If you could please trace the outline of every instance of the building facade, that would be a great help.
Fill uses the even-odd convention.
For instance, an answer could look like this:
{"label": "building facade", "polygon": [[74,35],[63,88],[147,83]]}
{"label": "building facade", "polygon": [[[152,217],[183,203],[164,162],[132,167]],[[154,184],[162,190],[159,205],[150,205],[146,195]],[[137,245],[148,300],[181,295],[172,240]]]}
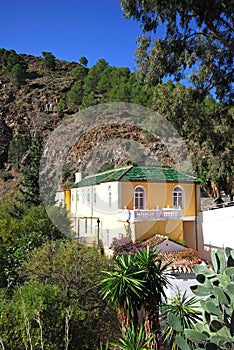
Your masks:
{"label": "building facade", "polygon": [[170,168],[158,167],[139,167],[129,166],[108,171],[87,177],[83,179],[79,177],[75,184],[65,194],[65,202],[71,218],[76,237],[82,242],[92,245],[99,244],[105,249],[110,248],[113,238],[129,237],[134,241],[143,241],[157,234],[165,235],[174,240],[183,241],[196,250],[196,223],[199,209],[200,187],[198,179],[178,172]]}

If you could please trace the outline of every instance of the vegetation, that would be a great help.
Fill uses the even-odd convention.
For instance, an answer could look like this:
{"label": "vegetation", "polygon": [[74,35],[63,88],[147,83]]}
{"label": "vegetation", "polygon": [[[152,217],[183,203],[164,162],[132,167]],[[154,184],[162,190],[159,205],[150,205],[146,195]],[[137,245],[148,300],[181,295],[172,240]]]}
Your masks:
{"label": "vegetation", "polygon": [[54,70],[56,66],[56,60],[54,55],[50,52],[42,52],[42,56],[44,57],[44,64],[46,68],[50,70]]}
{"label": "vegetation", "polygon": [[[162,257],[143,245],[134,246],[128,239],[122,251],[116,241],[116,256],[109,260],[104,257],[94,248],[85,247],[65,237],[53,226],[42,206],[34,206],[24,211],[22,218],[11,217],[9,208],[12,204],[6,200],[8,208],[0,207],[0,264],[1,268],[0,279],[0,331],[2,348],[14,350],[29,348],[38,349],[77,349],[77,343],[80,349],[115,349],[162,349],[162,343],[168,344],[168,349],[181,350],[210,348],[215,349],[233,349],[233,339],[234,251],[227,247],[225,255],[222,251],[212,252],[213,270],[201,265],[193,265],[199,284],[191,289],[200,299],[179,294],[171,300],[166,300],[165,289],[168,285],[168,263],[162,262]],[[61,215],[61,208],[51,207],[53,211],[57,210],[57,215]],[[198,303],[200,301],[203,313],[199,316]],[[162,312],[162,318],[158,317]]]}
{"label": "vegetation", "polygon": [[131,324],[135,327],[143,323],[146,339],[154,335],[150,342],[153,347],[158,346],[161,334],[160,330],[159,313],[159,306],[165,294],[165,288],[168,283],[166,271],[171,262],[162,264],[162,258],[157,257],[154,250],[150,250],[149,248],[140,249],[135,252],[128,255],[121,255],[114,258],[112,270],[106,272],[107,277],[101,281],[103,298],[116,308],[119,314],[120,323],[122,329],[128,328]]}
{"label": "vegetation", "polygon": [[[180,1],[155,2],[150,0],[144,1],[121,0],[121,4],[124,12],[124,16],[128,18],[132,18],[140,22],[145,34],[139,38],[139,45],[136,54],[136,58],[140,72],[150,84],[155,84],[161,81],[164,76],[174,76],[176,81],[181,81],[189,71],[191,81],[205,94],[215,88],[216,95],[221,101],[231,102],[233,98],[232,94],[233,82],[233,56],[234,44],[233,9],[232,3],[227,0],[221,2],[192,0]],[[159,29],[160,25],[165,29],[165,36],[155,39],[154,33]],[[153,35],[146,35],[148,33]]]}
{"label": "vegetation", "polygon": [[[121,243],[113,241],[114,259],[107,260],[96,249],[83,247],[64,236],[52,223],[41,204],[38,176],[44,133],[48,133],[57,124],[55,120],[50,124],[42,125],[33,133],[9,133],[9,144],[1,161],[3,170],[0,174],[1,181],[12,181],[13,170],[20,170],[22,177],[19,188],[20,194],[11,199],[1,198],[0,213],[0,343],[3,350],[39,349],[54,349],[79,350],[117,347],[121,349],[160,349],[163,339],[172,350],[207,349],[233,349],[234,325],[233,297],[234,293],[234,251],[227,248],[225,254],[219,251],[212,253],[213,270],[197,264],[194,268],[199,284],[193,288],[194,295],[200,297],[202,316],[197,309],[198,298],[179,294],[171,300],[166,300],[165,289],[168,285],[168,269],[170,262],[165,264],[160,256],[143,244],[134,244],[125,238]],[[230,4],[225,1],[221,3],[187,1],[174,3],[170,1],[151,8],[152,1],[137,2],[122,0],[122,5],[126,16],[142,21],[144,30],[149,33],[156,28],[160,20],[167,25],[165,39],[152,42],[148,37],[141,38],[137,53],[138,74],[133,73],[126,67],[118,68],[110,66],[104,58],[88,69],[87,57],[81,57],[78,64],[69,71],[70,86],[65,84],[60,92],[57,108],[60,116],[104,102],[122,101],[136,103],[156,110],[170,121],[188,144],[194,167],[204,186],[215,197],[223,190],[232,197],[234,191],[233,138],[234,109],[231,103],[233,33],[230,21]],[[12,50],[0,49],[0,70],[10,87],[6,105],[1,101],[1,106],[8,108],[14,99],[15,91],[27,89],[27,81],[39,75],[39,69],[29,72],[25,57]],[[53,80],[55,67],[57,79],[60,73],[57,69],[58,62],[51,52],[43,52],[44,71],[40,63],[40,77],[46,76]],[[59,217],[61,227],[66,227],[66,232],[70,230],[70,221],[64,209],[52,206],[48,210],[51,217]],[[195,87],[187,88],[179,82],[188,69],[198,68],[197,74],[190,76]],[[30,84],[27,106],[32,102],[33,89],[40,91],[40,84]],[[174,82],[161,83],[167,74],[174,78]],[[21,107],[21,117],[26,115],[26,106]],[[64,176],[69,179],[69,171],[64,165]],[[208,94],[215,91],[216,100]],[[8,160],[8,168],[3,167]],[[3,112],[0,118],[6,118]]]}
{"label": "vegetation", "polygon": [[[221,251],[212,252],[212,258],[213,270],[201,265],[194,265],[194,269],[199,285],[192,287],[193,293],[198,296],[202,297],[201,304],[203,311],[203,318],[202,322],[197,323],[191,328],[183,324],[183,320],[178,318],[169,319],[169,313],[167,318],[169,323],[176,333],[180,328],[183,329],[185,337],[189,343],[193,345],[196,349],[213,349],[217,350],[222,349],[234,349],[234,303],[234,249],[226,248],[225,253]],[[184,350],[188,350],[192,348],[180,335],[176,335],[175,341],[179,349]]]}
{"label": "vegetation", "polygon": [[[179,66],[172,69],[178,69],[178,79],[174,70],[170,73],[173,80],[162,83],[161,79],[153,81],[150,72],[145,73],[143,68],[138,71],[144,73],[145,79],[140,79],[138,74],[131,72],[128,67],[117,68],[109,65],[105,59],[100,59],[91,67],[87,68],[88,60],[82,56],[69,74],[71,79],[70,85],[63,88],[57,103],[57,108],[61,116],[101,103],[118,101],[135,103],[145,106],[157,111],[172,123],[181,136],[187,142],[195,173],[200,178],[203,187],[215,198],[220,196],[221,190],[232,198],[234,193],[233,162],[234,143],[231,131],[234,127],[233,107],[228,95],[229,74],[226,80],[227,86],[222,85],[225,89],[226,97],[219,100],[214,99],[205,87],[206,83],[199,83],[197,87],[186,87],[178,81],[183,69],[179,70]],[[3,76],[11,75],[11,81],[20,88],[23,83],[26,89],[30,80],[38,77],[40,66],[40,77],[47,77],[48,81],[47,87],[50,87],[50,79],[54,80],[53,75],[65,74],[57,68],[54,73],[55,65],[59,66],[59,61],[49,52],[43,52],[44,72],[40,63],[35,71],[29,71],[25,56],[17,54],[14,50],[0,49],[0,66]],[[8,146],[4,146],[4,154],[0,160],[3,168],[8,156],[8,161],[17,169],[21,156],[25,157],[30,146],[30,138],[24,130],[24,134],[19,133],[14,138],[9,134],[10,141]],[[134,15],[129,1],[122,1],[125,14],[138,19],[140,6]],[[152,74],[158,71],[153,64],[157,63],[154,58],[149,55],[147,69],[152,69]],[[40,125],[40,132],[51,130],[57,125],[48,120],[46,125]],[[142,10],[148,20],[155,18],[158,9],[149,14],[143,4]],[[6,101],[13,101],[15,97],[11,88]],[[42,85],[38,84],[30,84],[30,89],[40,89]],[[212,73],[208,73],[207,82],[211,81],[210,74],[217,80],[219,71],[216,76]],[[22,104],[22,115],[26,114],[27,106]],[[195,40],[196,35],[192,31],[195,27],[191,31],[191,40]],[[160,9],[166,12],[170,19],[172,9],[167,13],[165,4],[165,9]],[[201,70],[205,69],[207,63],[201,63]],[[175,36],[176,27],[171,35]],[[163,55],[157,55],[157,61]],[[182,64],[182,57],[180,62],[175,60],[178,64]],[[178,39],[183,34],[179,32]],[[190,59],[188,54],[184,59]],[[182,7],[185,11],[186,3]],[[154,55],[154,48],[150,51]],[[151,84],[147,84],[150,78]],[[201,75],[205,80],[205,75]]]}

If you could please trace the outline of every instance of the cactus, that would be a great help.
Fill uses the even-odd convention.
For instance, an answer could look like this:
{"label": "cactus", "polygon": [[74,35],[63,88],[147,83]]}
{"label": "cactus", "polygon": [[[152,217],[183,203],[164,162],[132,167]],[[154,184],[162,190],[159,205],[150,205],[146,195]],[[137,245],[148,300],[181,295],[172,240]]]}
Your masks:
{"label": "cactus", "polygon": [[[197,350],[205,349],[214,350],[224,349],[229,350],[234,350],[234,249],[226,248],[224,252],[220,250],[216,252],[212,250],[211,257],[213,269],[200,265],[194,265],[193,269],[196,275],[196,278],[199,284],[190,288],[196,296],[203,297],[201,304],[203,311],[203,323],[205,324],[197,323],[194,327],[194,329],[185,329],[184,332],[187,340],[197,345]],[[188,343],[180,336],[176,336],[176,341],[178,348],[182,350],[187,350]]]}

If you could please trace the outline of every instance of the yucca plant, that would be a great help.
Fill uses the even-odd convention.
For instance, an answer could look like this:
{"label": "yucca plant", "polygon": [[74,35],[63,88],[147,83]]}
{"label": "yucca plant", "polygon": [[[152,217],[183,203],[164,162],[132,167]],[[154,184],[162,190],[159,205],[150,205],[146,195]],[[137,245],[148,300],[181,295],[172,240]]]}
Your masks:
{"label": "yucca plant", "polygon": [[141,278],[144,270],[139,270],[136,261],[136,256],[132,255],[123,255],[117,257],[113,259],[113,264],[112,271],[104,271],[106,277],[100,282],[102,289],[101,294],[103,299],[105,300],[115,307],[119,313],[120,322],[123,327],[127,326],[130,321],[134,322],[134,320],[137,321],[137,310],[139,307],[140,301],[142,298],[142,291],[144,288],[144,282]]}
{"label": "yucca plant", "polygon": [[147,339],[142,325],[136,331],[136,328],[133,323],[125,330],[122,330],[122,334],[119,340],[120,341],[116,343],[112,343],[112,345],[116,348],[120,350],[148,350],[153,349],[148,346],[154,337],[154,335],[149,336]]}
{"label": "yucca plant", "polygon": [[[188,297],[186,291],[182,294],[178,291],[173,299],[168,299],[168,303],[163,304],[161,308],[162,312],[163,334],[164,340],[169,343],[170,349],[173,350],[179,349],[178,348],[175,341],[175,337],[179,335],[184,337],[184,328],[193,329],[194,325],[202,320],[202,315],[200,310],[199,299],[194,296],[192,297]],[[189,348],[194,349],[193,345],[191,343]]]}
{"label": "yucca plant", "polygon": [[171,262],[163,263],[162,258],[158,257],[155,250],[148,248],[138,249],[133,253],[115,257],[112,271],[105,271],[106,276],[101,282],[102,290],[102,297],[115,307],[119,312],[122,329],[126,329],[132,321],[135,327],[142,323],[147,339],[153,334],[155,335],[151,340],[155,347],[160,337],[159,306],[161,302],[162,294],[165,298],[164,288],[169,284],[167,277],[169,274],[167,269]]}

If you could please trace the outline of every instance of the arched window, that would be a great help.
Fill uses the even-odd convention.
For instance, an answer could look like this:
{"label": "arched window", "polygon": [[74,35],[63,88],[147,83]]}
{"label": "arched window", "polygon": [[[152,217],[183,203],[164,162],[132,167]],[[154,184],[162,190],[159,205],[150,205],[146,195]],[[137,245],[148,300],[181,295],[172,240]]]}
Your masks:
{"label": "arched window", "polygon": [[143,188],[139,186],[137,186],[134,191],[134,209],[144,209],[145,207],[145,192],[144,188]]}
{"label": "arched window", "polygon": [[111,186],[108,186],[108,207],[111,208],[112,204],[112,197]]}
{"label": "arched window", "polygon": [[173,208],[182,209],[184,208],[184,193],[183,189],[179,186],[176,186],[173,190]]}

